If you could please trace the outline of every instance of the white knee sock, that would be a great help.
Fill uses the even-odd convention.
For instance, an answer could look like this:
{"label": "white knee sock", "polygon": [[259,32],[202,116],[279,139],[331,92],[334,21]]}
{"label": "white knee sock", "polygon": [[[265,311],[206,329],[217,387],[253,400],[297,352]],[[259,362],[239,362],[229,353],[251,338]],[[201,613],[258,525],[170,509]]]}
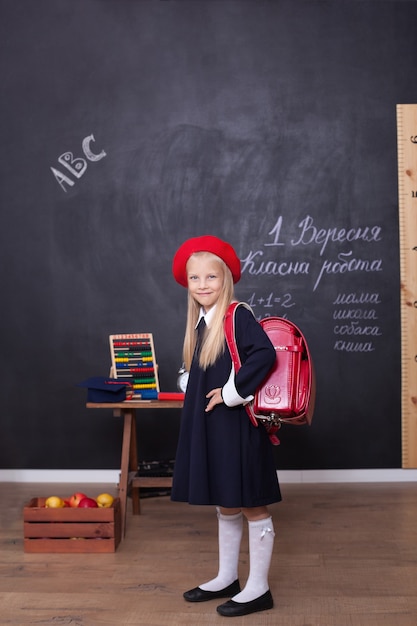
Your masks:
{"label": "white knee sock", "polygon": [[243,530],[242,513],[231,515],[224,515],[217,511],[218,521],[219,564],[219,568],[217,577],[199,586],[202,590],[209,591],[220,591],[235,581],[238,577],[238,566],[241,540]]}
{"label": "white knee sock", "polygon": [[249,602],[263,595],[269,588],[268,577],[274,543],[274,530],[271,516],[258,521],[248,522],[249,530],[249,544],[250,566],[249,576],[246,585],[242,591],[231,599],[237,602]]}

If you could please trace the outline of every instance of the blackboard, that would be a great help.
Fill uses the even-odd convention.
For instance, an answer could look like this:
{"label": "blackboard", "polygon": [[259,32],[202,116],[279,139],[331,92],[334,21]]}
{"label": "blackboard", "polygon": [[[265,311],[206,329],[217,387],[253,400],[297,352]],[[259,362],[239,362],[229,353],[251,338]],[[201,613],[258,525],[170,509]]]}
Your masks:
{"label": "blackboard", "polygon": [[[318,391],[313,427],[283,428],[276,466],[283,469],[380,468],[401,467],[401,424],[398,214],[395,104],[417,101],[415,74],[417,6],[415,2],[191,0],[134,2],[127,0],[1,0],[1,238],[1,415],[0,464],[2,468],[118,468],[122,423],[109,412],[87,411],[84,392],[75,384],[91,376],[109,374],[109,334],[150,331],[154,337],[161,391],[175,391],[185,322],[186,292],[171,278],[171,260],[176,249],[187,237],[211,233],[232,242],[242,260],[243,273],[236,296],[251,303],[257,316],[286,315],[300,326],[307,337],[315,361]],[[174,457],[180,414],[172,411],[140,417],[139,455],[145,460]]]}

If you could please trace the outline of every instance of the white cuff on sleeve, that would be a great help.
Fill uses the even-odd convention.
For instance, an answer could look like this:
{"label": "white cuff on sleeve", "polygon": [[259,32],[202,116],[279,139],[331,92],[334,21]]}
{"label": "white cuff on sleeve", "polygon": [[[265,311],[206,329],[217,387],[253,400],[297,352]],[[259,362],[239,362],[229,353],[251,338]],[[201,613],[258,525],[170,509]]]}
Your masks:
{"label": "white cuff on sleeve", "polygon": [[234,367],[232,363],[232,369],[229,378],[227,382],[222,389],[222,395],[223,401],[226,406],[232,407],[248,403],[253,399],[253,395],[244,398],[239,395],[236,389],[234,381],[235,375]]}

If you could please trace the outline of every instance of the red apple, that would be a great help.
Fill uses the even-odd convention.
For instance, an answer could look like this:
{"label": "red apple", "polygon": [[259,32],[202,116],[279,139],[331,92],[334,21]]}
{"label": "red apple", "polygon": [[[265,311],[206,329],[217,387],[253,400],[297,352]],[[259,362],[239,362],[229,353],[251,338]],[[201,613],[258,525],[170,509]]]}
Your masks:
{"label": "red apple", "polygon": [[87,498],[86,494],[79,492],[77,492],[72,495],[71,496],[68,501],[69,502],[69,506],[74,508],[78,507],[79,504],[82,499]]}
{"label": "red apple", "polygon": [[97,502],[93,498],[85,497],[78,503],[78,508],[98,508],[98,506]]}

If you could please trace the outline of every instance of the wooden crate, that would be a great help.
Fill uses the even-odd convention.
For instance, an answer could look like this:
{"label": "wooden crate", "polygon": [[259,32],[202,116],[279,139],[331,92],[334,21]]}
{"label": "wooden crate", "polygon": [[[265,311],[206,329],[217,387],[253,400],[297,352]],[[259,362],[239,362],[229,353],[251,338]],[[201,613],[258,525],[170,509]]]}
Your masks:
{"label": "wooden crate", "polygon": [[24,509],[24,551],[30,553],[104,553],[115,552],[121,539],[121,515],[120,498],[115,498],[111,508],[44,508],[46,498],[33,498]]}

